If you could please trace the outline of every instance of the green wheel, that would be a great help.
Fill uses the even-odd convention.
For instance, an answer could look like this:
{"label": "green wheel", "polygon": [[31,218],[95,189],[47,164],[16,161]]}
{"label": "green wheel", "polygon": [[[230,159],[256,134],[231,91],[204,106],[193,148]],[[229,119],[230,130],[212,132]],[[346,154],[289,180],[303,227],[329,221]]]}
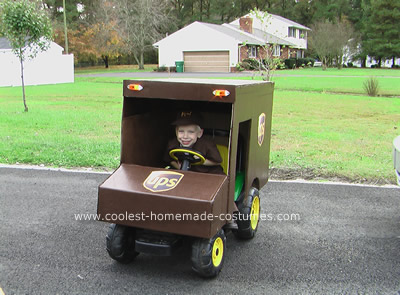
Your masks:
{"label": "green wheel", "polygon": [[215,236],[210,239],[197,239],[193,242],[192,247],[192,255],[191,257],[193,270],[203,277],[214,277],[218,275],[222,268],[224,261],[225,254],[226,248],[226,237],[222,228]]}
{"label": "green wheel", "polygon": [[258,227],[261,208],[260,201],[259,193],[258,189],[252,187],[249,192],[247,199],[245,199],[243,203],[239,205],[239,213],[236,220],[238,227],[238,229],[234,231],[235,236],[241,239],[250,239],[254,237]]}
{"label": "green wheel", "polygon": [[106,248],[111,258],[121,263],[127,264],[134,260],[139,253],[135,251],[134,247],[135,245],[135,229],[131,227],[115,224],[111,224],[108,233],[106,237]]}

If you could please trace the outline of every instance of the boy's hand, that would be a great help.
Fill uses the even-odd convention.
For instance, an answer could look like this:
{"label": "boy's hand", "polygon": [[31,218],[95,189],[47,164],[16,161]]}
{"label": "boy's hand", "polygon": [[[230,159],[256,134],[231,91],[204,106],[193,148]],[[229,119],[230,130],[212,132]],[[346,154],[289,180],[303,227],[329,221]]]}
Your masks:
{"label": "boy's hand", "polygon": [[171,166],[172,166],[176,169],[180,170],[181,168],[181,163],[178,161],[172,161],[170,162]]}
{"label": "boy's hand", "polygon": [[221,164],[222,163],[219,163],[206,159],[204,163],[203,164],[203,165],[208,166],[217,166]]}

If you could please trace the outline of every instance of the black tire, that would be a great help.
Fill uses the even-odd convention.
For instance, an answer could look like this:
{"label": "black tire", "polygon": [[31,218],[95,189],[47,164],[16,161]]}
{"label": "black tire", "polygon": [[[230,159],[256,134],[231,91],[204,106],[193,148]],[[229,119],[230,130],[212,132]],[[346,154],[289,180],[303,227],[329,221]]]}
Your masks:
{"label": "black tire", "polygon": [[134,260],[139,253],[135,251],[134,247],[135,245],[135,230],[134,228],[116,224],[111,224],[108,233],[106,237],[106,247],[107,251],[111,258],[121,263],[127,264]]}
{"label": "black tire", "polygon": [[196,272],[203,277],[209,278],[217,276],[221,270],[223,266],[225,256],[226,248],[226,237],[222,228],[213,238],[209,239],[197,239],[193,242],[192,247],[192,252],[191,256],[192,264],[192,269]]}
{"label": "black tire", "polygon": [[251,239],[254,237],[257,230],[258,229],[259,217],[261,209],[259,194],[259,190],[253,187],[249,190],[249,194],[242,204],[239,205],[239,211],[236,217],[237,217],[236,222],[238,226],[238,229],[233,231],[235,236],[240,239]]}

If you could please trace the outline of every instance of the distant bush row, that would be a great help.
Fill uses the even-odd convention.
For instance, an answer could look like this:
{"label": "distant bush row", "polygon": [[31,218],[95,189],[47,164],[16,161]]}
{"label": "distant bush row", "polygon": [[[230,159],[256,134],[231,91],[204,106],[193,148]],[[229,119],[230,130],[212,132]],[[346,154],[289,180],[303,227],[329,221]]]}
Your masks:
{"label": "distant bush row", "polygon": [[290,69],[302,67],[311,67],[314,65],[315,59],[311,58],[288,58],[290,59],[285,59],[284,63],[286,68]]}
{"label": "distant bush row", "polygon": [[[314,65],[315,59],[311,58],[292,58],[288,59],[285,59],[283,63],[280,65],[278,65],[277,69],[283,69],[287,68],[290,69],[302,67],[311,67]],[[240,67],[244,70],[259,70],[259,61],[255,59],[245,59],[240,63]],[[266,63],[265,62],[264,59],[262,62]]]}

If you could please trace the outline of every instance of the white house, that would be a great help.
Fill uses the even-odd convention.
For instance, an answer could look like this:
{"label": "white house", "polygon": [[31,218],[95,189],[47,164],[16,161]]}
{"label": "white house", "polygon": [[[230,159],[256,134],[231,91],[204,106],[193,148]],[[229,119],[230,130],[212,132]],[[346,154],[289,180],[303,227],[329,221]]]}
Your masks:
{"label": "white house", "polygon": [[[24,62],[24,79],[25,85],[55,84],[60,83],[74,83],[74,60],[72,54],[64,55],[62,53],[64,49],[54,42],[51,42],[50,47],[47,51],[38,53],[38,55],[33,59],[27,58]],[[10,44],[6,38],[0,38],[0,86],[21,86],[21,71],[20,62],[17,56],[12,51]]]}
{"label": "white house", "polygon": [[[360,59],[357,58],[357,56],[361,51],[361,46],[362,45],[358,44],[356,49],[355,50],[351,50],[349,46],[345,46],[344,49],[344,53],[342,61],[343,64],[347,64],[351,63],[356,67],[362,67],[362,63]],[[382,59],[381,63],[381,67],[386,68],[392,68],[393,62],[394,62],[395,65],[400,65],[400,58],[395,58],[393,61],[393,58],[391,59]],[[373,57],[367,56],[366,60],[365,61],[365,67],[372,67],[376,65],[377,66],[379,65],[379,61],[375,60]]]}
{"label": "white house", "polygon": [[307,33],[310,29],[292,21],[276,15],[269,14],[263,23],[251,13],[228,24],[219,25],[199,22],[195,22],[153,44],[158,49],[159,57],[159,66],[174,67],[176,61],[184,61],[184,68],[185,72],[228,72],[233,71],[238,63],[247,58],[258,58],[259,52],[258,48],[265,44],[270,44],[274,56],[284,59],[291,57],[304,57],[304,52],[307,48]]}

